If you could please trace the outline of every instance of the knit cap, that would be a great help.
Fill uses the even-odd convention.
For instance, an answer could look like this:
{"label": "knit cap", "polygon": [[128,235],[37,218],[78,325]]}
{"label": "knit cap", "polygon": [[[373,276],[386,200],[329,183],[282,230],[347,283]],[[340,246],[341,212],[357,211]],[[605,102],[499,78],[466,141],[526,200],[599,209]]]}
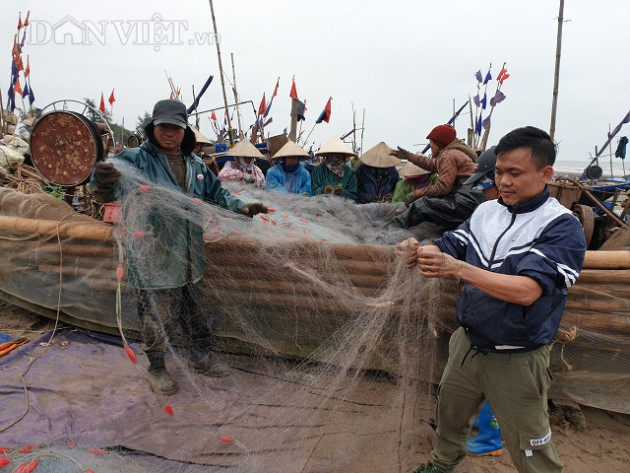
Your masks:
{"label": "knit cap", "polygon": [[457,138],[456,130],[452,126],[448,125],[438,125],[427,135],[427,139],[430,139],[444,146],[446,146],[452,142]]}

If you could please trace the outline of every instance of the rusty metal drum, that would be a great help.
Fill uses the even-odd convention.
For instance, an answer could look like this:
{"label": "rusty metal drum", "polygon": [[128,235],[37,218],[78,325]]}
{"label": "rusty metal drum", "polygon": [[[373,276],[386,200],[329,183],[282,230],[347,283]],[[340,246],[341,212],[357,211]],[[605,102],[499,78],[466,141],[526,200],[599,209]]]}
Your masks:
{"label": "rusty metal drum", "polygon": [[95,164],[103,158],[103,144],[99,130],[89,119],[78,113],[66,110],[49,112],[39,118],[34,125],[31,136],[31,158],[36,169],[45,177],[55,184],[63,186],[75,186],[84,184],[88,181]]}

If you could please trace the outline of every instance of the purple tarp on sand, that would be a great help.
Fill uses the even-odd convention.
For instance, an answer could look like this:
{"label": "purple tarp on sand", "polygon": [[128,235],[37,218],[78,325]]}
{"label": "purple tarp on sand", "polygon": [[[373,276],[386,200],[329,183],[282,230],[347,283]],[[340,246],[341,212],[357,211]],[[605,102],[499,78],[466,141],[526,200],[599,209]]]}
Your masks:
{"label": "purple tarp on sand", "polygon": [[[134,364],[127,358],[122,347],[112,343],[115,339],[106,335],[93,334],[79,330],[66,330],[56,334],[52,344],[47,347],[40,346],[50,340],[50,332],[0,359],[0,430],[12,424],[23,415],[26,409],[26,395],[22,378],[28,389],[28,409],[23,418],[0,434],[0,445],[12,446],[14,450],[24,445],[55,445],[66,446],[71,442],[86,448],[105,448],[118,446],[175,460],[197,462],[201,446],[196,444],[194,439],[216,439],[222,432],[215,418],[210,420],[203,414],[209,412],[208,402],[203,393],[213,391],[212,382],[220,386],[223,398],[229,397],[230,378],[219,380],[187,374],[178,376],[180,390],[176,395],[166,398],[153,394],[144,375],[147,359],[139,352],[137,344],[130,345],[138,355],[138,363]],[[229,451],[232,446],[216,440],[213,450]],[[166,402],[174,408],[175,416],[169,416],[165,411]],[[154,458],[161,463],[160,471],[164,466],[164,459]],[[182,371],[182,367],[175,366],[171,371]],[[177,364],[167,357],[167,363]],[[212,471],[205,467],[202,471]]]}

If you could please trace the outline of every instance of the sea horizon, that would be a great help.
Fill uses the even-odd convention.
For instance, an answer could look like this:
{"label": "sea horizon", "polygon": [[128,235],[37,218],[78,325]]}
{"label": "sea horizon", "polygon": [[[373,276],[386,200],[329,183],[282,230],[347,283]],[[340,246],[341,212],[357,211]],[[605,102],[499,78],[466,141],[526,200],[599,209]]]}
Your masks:
{"label": "sea horizon", "polygon": [[[612,165],[610,160],[607,156],[603,158],[599,158],[598,164],[602,169],[603,173],[603,177],[622,177],[630,175],[630,160],[627,164],[622,159],[614,157],[612,159]],[[576,159],[563,159],[559,157],[556,161],[553,167],[556,174],[561,174],[565,173],[574,174],[581,174],[591,161],[590,159],[574,160]]]}

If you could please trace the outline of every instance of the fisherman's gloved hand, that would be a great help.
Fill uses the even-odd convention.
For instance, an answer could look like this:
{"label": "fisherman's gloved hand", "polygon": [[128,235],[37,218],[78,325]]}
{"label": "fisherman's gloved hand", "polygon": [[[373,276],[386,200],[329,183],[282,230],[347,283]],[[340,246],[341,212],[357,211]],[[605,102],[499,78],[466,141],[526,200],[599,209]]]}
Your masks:
{"label": "fisherman's gloved hand", "polygon": [[252,175],[254,174],[244,174],[242,178],[245,182],[250,183],[254,183],[255,181],[255,177]]}
{"label": "fisherman's gloved hand", "polygon": [[241,212],[245,215],[252,217],[260,213],[268,213],[269,209],[265,204],[259,203],[251,203],[246,205],[242,208]]}
{"label": "fisherman's gloved hand", "polygon": [[323,192],[325,194],[329,194],[333,193],[334,187],[330,185],[328,185],[324,187]]}
{"label": "fisherman's gloved hand", "polygon": [[110,163],[100,161],[95,164],[94,175],[99,187],[108,187],[112,186],[117,183],[121,175],[121,173]]}
{"label": "fisherman's gloved hand", "polygon": [[390,151],[390,155],[396,156],[397,158],[402,159],[408,159],[408,158],[411,153],[408,151],[400,147],[399,146],[397,150],[392,150]]}
{"label": "fisherman's gloved hand", "polygon": [[340,196],[343,195],[342,188],[340,187],[334,187],[332,191],[333,194],[336,195]]}
{"label": "fisherman's gloved hand", "polygon": [[420,197],[422,196],[422,191],[421,189],[417,189],[407,194],[404,201],[405,205],[408,207],[416,200]]}

